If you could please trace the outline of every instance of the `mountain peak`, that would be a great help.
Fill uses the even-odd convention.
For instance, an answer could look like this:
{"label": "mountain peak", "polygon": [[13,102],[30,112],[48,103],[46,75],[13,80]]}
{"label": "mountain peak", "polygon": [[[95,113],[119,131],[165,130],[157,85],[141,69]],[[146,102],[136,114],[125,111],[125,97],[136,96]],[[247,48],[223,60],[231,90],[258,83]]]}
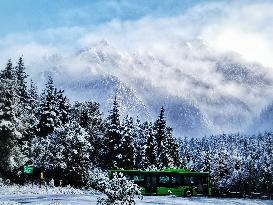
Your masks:
{"label": "mountain peak", "polygon": [[[188,41],[178,42],[168,46],[168,51],[163,54],[156,52],[151,48],[148,52],[132,53],[114,47],[105,40],[99,41],[71,56],[53,61],[48,67],[52,72],[59,73],[61,79],[68,83],[64,89],[76,96],[74,88],[87,88],[76,91],[78,100],[96,100],[103,105],[113,94],[115,89],[120,88],[120,97],[126,105],[123,109],[132,110],[139,106],[138,112],[133,111],[132,115],[138,114],[143,109],[152,117],[156,117],[159,108],[164,104],[170,113],[171,124],[179,134],[193,133],[201,127],[204,134],[215,134],[223,131],[228,132],[243,131],[245,125],[251,121],[254,113],[259,112],[266,103],[272,99],[272,95],[269,91],[272,85],[273,79],[265,74],[265,69],[261,66],[256,66],[242,59],[237,59],[225,53],[220,54],[215,52],[200,39]],[[39,68],[47,66],[45,61]],[[115,76],[118,81],[112,81]],[[269,90],[262,93],[261,90]],[[57,68],[59,72],[52,69]],[[64,76],[69,76],[66,80]],[[104,112],[107,111],[106,105]],[[126,103],[131,101],[135,103]]]}

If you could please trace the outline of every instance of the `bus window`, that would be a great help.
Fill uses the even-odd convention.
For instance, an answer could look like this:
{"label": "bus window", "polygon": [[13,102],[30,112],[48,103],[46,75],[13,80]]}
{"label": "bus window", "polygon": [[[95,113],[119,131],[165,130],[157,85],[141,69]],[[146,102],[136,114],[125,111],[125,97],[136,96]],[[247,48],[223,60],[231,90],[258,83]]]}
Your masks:
{"label": "bus window", "polygon": [[182,185],[183,183],[183,178],[181,176],[177,176],[177,185]]}
{"label": "bus window", "polygon": [[191,185],[195,183],[195,181],[194,177],[185,177],[184,179],[184,183],[188,185]]}
{"label": "bus window", "polygon": [[167,176],[160,176],[159,179],[159,183],[163,183],[164,184],[169,183],[169,177]]}
{"label": "bus window", "polygon": [[135,175],[133,178],[134,182],[143,182],[144,180],[144,175]]}
{"label": "bus window", "polygon": [[177,184],[178,181],[176,176],[172,176],[171,179],[171,183],[173,184]]}
{"label": "bus window", "polygon": [[180,178],[182,177],[175,176],[173,177],[171,177],[171,183],[174,184],[179,184],[179,178]]}

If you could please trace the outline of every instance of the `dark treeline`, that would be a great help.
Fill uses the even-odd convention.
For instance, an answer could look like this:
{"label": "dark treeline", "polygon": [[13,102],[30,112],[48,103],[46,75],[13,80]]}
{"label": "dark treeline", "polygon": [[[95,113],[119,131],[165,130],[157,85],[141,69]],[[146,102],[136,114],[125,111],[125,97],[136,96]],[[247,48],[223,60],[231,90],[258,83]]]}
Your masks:
{"label": "dark treeline", "polygon": [[27,177],[22,173],[24,165],[33,164],[37,173],[43,171],[47,179],[62,180],[64,185],[84,186],[87,182],[87,171],[97,166],[105,170],[114,168],[135,169],[160,169],[169,167],[186,168],[198,171],[210,171],[213,185],[213,190],[218,193],[240,192],[243,196],[256,192],[267,194],[273,193],[273,133],[268,133],[256,136],[244,136],[239,134],[231,135],[222,135],[200,138],[187,138],[176,140],[172,135],[172,129],[167,125],[163,106],[161,109],[158,118],[155,122],[141,122],[138,118],[134,119],[128,116],[121,118],[119,110],[118,100],[113,96],[113,104],[106,118],[103,119],[99,104],[95,102],[78,102],[70,103],[63,90],[56,89],[53,79],[49,77],[44,89],[40,95],[34,82],[28,79],[22,57],[20,58],[14,67],[9,59],[5,68],[0,71],[0,177],[8,178],[17,183],[24,183]]}
{"label": "dark treeline", "polygon": [[35,85],[31,80],[29,84],[22,57],[21,57],[15,67],[9,59],[6,67],[0,73],[0,175],[16,182],[23,182],[25,178],[22,172],[24,165],[33,164],[36,170],[44,172],[47,179],[63,180],[63,184],[80,185],[85,185],[88,170],[94,167],[105,169],[121,168],[128,169],[155,169],[167,167],[180,167],[179,147],[172,135],[172,129],[167,126],[163,106],[156,122],[142,122],[127,116],[122,119],[119,112],[118,100],[113,97],[113,105],[107,118],[103,119],[99,104],[95,102],[76,102],[71,104],[62,90],[57,89],[50,75],[44,89],[40,95]]}

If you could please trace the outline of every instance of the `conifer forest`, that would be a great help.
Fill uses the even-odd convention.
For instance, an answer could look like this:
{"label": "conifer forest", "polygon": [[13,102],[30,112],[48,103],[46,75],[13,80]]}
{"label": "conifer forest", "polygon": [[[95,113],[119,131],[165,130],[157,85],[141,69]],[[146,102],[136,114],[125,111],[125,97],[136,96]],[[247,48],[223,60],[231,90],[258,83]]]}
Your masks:
{"label": "conifer forest", "polygon": [[[179,138],[173,137],[173,130],[168,124],[167,114],[164,107],[158,107],[158,117],[155,121],[149,122],[127,116],[121,116],[118,96],[112,96],[112,104],[107,114],[103,115],[99,103],[92,101],[72,102],[66,96],[64,91],[55,86],[53,78],[49,75],[43,90],[39,91],[35,83],[26,72],[23,58],[21,56],[15,64],[9,59],[5,67],[1,69],[0,80],[0,178],[9,179],[14,183],[22,184],[28,181],[38,182],[40,172],[43,171],[46,180],[63,181],[62,186],[71,185],[77,187],[87,187],[88,174],[89,169],[99,168],[103,170],[116,169],[132,169],[149,170],[169,168],[179,168],[210,172],[214,194],[221,194],[235,192],[239,192],[242,196],[257,192],[269,195],[273,193],[273,133],[267,132],[254,135],[247,135],[238,133],[230,134],[222,134],[214,136],[192,137],[179,136]],[[23,165],[34,165],[34,175],[31,179],[23,173]]]}

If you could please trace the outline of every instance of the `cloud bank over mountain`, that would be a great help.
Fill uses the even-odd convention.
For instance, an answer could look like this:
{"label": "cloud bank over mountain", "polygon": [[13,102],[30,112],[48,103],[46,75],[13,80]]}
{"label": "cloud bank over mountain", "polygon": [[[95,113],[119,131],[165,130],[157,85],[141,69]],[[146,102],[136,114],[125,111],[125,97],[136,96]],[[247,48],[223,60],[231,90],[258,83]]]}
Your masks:
{"label": "cloud bank over mountain", "polygon": [[[196,4],[180,13],[176,11],[173,15],[169,14],[164,16],[157,12],[147,12],[137,19],[113,18],[108,21],[94,25],[85,25],[61,26],[14,34],[9,34],[1,38],[0,45],[1,64],[4,65],[6,59],[24,55],[28,68],[35,79],[42,82],[48,72],[54,75],[58,84],[63,87],[74,100],[96,100],[103,104],[104,111],[106,111],[112,96],[118,92],[121,100],[125,105],[123,113],[138,114],[144,118],[154,118],[161,105],[166,106],[171,124],[179,134],[198,135],[227,132],[245,131],[254,117],[258,116],[261,110],[272,102],[273,96],[272,88],[273,44],[271,40],[273,24],[273,3],[269,1],[211,1]],[[88,8],[76,11],[84,18],[88,16]],[[112,1],[117,8],[121,6]],[[128,3],[127,7],[133,6]]]}
{"label": "cloud bank over mountain", "polygon": [[258,113],[272,98],[272,80],[266,68],[256,63],[250,63],[234,55],[228,54],[220,54],[201,42],[196,40],[169,44],[167,56],[162,56],[152,52],[131,52],[116,48],[106,41],[101,41],[71,55],[67,56],[57,55],[42,59],[31,65],[33,77],[43,84],[48,73],[53,75],[59,87],[65,89],[70,98],[74,100],[94,100],[100,102],[105,113],[109,108],[116,93],[121,103],[123,115],[127,114],[150,120],[157,116],[159,108],[165,105],[169,122],[174,127],[177,134],[185,135],[200,135],[216,133],[244,131]]}

